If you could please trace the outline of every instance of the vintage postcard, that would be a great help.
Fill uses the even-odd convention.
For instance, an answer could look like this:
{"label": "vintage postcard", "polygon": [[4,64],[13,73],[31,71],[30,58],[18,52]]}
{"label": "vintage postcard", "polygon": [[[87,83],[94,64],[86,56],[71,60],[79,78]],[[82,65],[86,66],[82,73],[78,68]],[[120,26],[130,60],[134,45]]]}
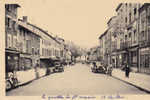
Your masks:
{"label": "vintage postcard", "polygon": [[0,54],[1,58],[1,94],[2,100],[23,100],[27,99],[42,100],[142,100],[146,100],[150,99],[150,20],[150,2],[113,0],[106,0],[102,1],[98,0],[6,0],[2,0],[0,4],[0,20],[1,18],[0,25],[1,30],[0,33],[1,50]]}

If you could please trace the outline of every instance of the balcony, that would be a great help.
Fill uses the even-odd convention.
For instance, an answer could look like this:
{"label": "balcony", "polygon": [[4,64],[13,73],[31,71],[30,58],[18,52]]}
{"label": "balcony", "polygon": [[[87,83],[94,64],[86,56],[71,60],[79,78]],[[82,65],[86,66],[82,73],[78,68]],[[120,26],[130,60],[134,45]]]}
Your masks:
{"label": "balcony", "polygon": [[139,39],[139,46],[142,47],[150,45],[150,34],[148,34],[148,37],[144,36],[145,37],[140,36]]}
{"label": "balcony", "polygon": [[131,41],[124,41],[126,42],[121,42],[120,45],[121,50],[129,48],[131,45]]}
{"label": "balcony", "polygon": [[17,42],[16,48],[17,46],[18,50],[22,52],[23,50],[23,43],[19,42]]}
{"label": "balcony", "polygon": [[114,52],[117,50],[117,42],[114,41],[111,43],[112,47],[111,49],[113,53]]}

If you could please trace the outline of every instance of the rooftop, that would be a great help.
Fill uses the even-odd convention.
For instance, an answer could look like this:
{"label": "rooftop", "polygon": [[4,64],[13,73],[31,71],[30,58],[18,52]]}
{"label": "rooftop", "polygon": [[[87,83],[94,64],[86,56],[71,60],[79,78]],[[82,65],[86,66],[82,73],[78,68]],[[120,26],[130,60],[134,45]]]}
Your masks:
{"label": "rooftop", "polygon": [[122,5],[124,3],[120,3],[116,9],[116,13]]}

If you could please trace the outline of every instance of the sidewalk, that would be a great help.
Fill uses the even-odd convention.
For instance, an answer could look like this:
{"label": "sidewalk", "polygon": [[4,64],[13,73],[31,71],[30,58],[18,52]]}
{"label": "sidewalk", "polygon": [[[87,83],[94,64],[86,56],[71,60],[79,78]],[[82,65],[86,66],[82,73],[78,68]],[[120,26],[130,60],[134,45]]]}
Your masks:
{"label": "sidewalk", "polygon": [[[27,83],[36,79],[35,73],[35,69],[29,69],[31,70],[23,71],[18,71],[17,74],[18,82],[19,80],[19,85],[21,85]],[[46,71],[45,70],[47,69],[42,68],[38,68],[39,78],[44,76]]]}
{"label": "sidewalk", "polygon": [[17,76],[19,83],[19,85],[21,85],[35,79],[36,77],[35,78],[35,73],[34,69],[29,69],[31,70],[23,71],[19,71],[17,72]]}
{"label": "sidewalk", "polygon": [[130,72],[130,74],[129,78],[126,78],[125,76],[125,72],[120,70],[121,69],[113,69],[112,75],[113,77],[123,81],[136,87],[149,93],[150,93],[150,75],[142,74],[143,73],[138,73]]}

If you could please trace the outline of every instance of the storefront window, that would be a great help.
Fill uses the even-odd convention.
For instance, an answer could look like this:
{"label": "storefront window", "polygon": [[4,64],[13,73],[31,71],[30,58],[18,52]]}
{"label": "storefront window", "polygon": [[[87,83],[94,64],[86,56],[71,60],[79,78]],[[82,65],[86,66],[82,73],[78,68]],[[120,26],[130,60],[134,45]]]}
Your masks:
{"label": "storefront window", "polygon": [[148,48],[143,48],[142,50],[141,48],[140,54],[141,52],[140,61],[141,65],[140,63],[141,68],[147,68],[145,69],[150,68],[150,52],[149,54],[150,50],[149,52],[150,49]]}
{"label": "storefront window", "polygon": [[16,56],[15,55],[14,60],[18,60],[18,57]]}
{"label": "storefront window", "polygon": [[10,58],[12,57],[8,56],[8,60],[12,59]]}
{"label": "storefront window", "polygon": [[145,56],[145,67],[148,68],[149,66],[149,59],[150,59],[148,54],[146,55]]}
{"label": "storefront window", "polygon": [[145,61],[144,56],[145,55],[141,55],[140,58],[141,58],[140,62],[140,66],[143,67],[144,67],[145,63],[144,65],[144,59]]}
{"label": "storefront window", "polygon": [[34,56],[34,48],[32,48],[32,53]]}

